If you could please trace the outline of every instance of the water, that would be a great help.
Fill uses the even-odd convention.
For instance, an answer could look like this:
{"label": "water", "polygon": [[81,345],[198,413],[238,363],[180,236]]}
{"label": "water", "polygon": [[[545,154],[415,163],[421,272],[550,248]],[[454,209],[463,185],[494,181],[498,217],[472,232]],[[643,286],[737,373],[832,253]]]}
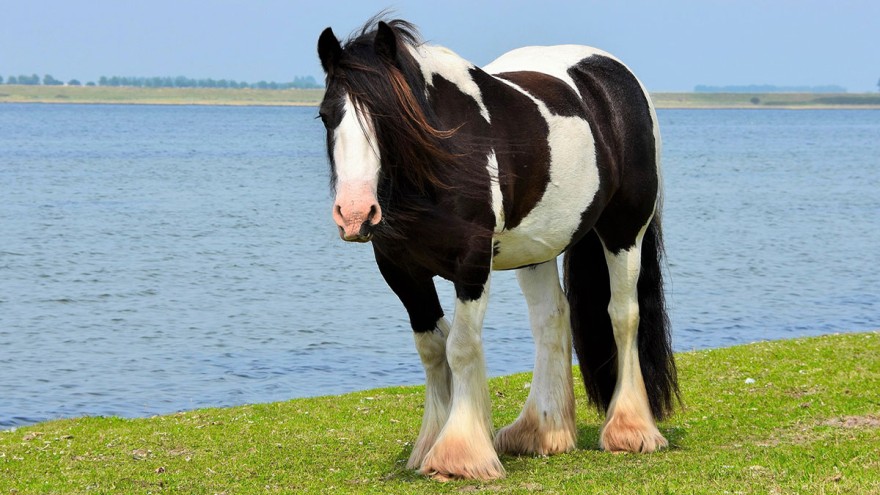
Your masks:
{"label": "water", "polygon": [[[331,220],[322,130],[312,108],[0,105],[0,428],[55,418],[88,415],[143,416],[185,409],[280,400],[422,381],[422,371],[403,308],[381,280],[368,246],[341,243]],[[880,327],[880,112],[874,111],[661,111],[666,189],[665,222],[670,281],[669,297],[676,350]],[[524,303],[512,273],[496,273],[484,334],[490,375],[530,370],[533,352]],[[440,283],[441,297],[450,311],[453,293],[448,283]]]}

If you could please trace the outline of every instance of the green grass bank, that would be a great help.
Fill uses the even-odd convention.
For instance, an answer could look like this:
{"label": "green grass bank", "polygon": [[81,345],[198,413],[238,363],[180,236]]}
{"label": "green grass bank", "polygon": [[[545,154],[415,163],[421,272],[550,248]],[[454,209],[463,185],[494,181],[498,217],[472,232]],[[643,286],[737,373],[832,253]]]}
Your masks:
{"label": "green grass bank", "polygon": [[[188,88],[147,88],[90,86],[50,86],[0,85],[0,103],[152,104],[201,105],[264,105],[287,106],[313,106],[319,103],[323,95],[323,89],[264,90],[250,89]],[[880,94],[853,94],[777,93],[755,94],[729,93],[654,93],[652,96],[658,108],[789,108],[793,109],[822,108],[880,108]]]}
{"label": "green grass bank", "polygon": [[[195,494],[306,493],[537,493],[541,494],[614,493],[731,493],[880,494],[880,331],[761,343],[730,348],[682,353],[677,356],[685,406],[660,428],[670,441],[671,449],[652,454],[610,454],[596,450],[601,417],[587,404],[578,378],[575,384],[578,403],[579,451],[550,457],[502,457],[508,477],[489,483],[459,481],[439,484],[404,468],[422,416],[422,387],[395,387],[343,395],[228,408],[200,410],[144,419],[86,418],[49,422],[0,433],[0,494],[170,493]],[[494,424],[497,428],[514,420],[528,393],[529,373],[491,379]]]}

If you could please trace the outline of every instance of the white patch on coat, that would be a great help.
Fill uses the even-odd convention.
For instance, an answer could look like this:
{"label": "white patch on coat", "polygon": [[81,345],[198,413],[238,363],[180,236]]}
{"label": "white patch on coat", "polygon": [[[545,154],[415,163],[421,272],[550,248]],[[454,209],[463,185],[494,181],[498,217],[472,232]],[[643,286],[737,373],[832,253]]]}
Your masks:
{"label": "white patch on coat", "polygon": [[503,207],[503,196],[501,190],[499,179],[499,172],[497,158],[494,151],[487,156],[487,169],[490,180],[491,204],[495,220],[495,232],[498,233],[503,229],[505,219]]}
{"label": "white patch on coat", "polygon": [[540,263],[553,259],[566,248],[581,222],[581,214],[589,207],[599,189],[599,174],[595,152],[595,141],[588,122],[580,117],[561,116],[552,114],[545,104],[518,86],[506,80],[498,79],[528,97],[534,102],[549,128],[550,170],[550,180],[541,199],[525,218],[515,228],[497,233],[494,237],[499,244],[499,252],[493,260],[493,269],[508,269],[526,265]]}
{"label": "white patch on coat", "polygon": [[456,86],[462,92],[472,97],[480,109],[480,114],[489,123],[490,117],[488,110],[483,101],[480,88],[473,79],[470,72],[475,66],[447,48],[439,46],[421,45],[409,49],[419,65],[427,85],[432,86],[434,74],[438,74]]}

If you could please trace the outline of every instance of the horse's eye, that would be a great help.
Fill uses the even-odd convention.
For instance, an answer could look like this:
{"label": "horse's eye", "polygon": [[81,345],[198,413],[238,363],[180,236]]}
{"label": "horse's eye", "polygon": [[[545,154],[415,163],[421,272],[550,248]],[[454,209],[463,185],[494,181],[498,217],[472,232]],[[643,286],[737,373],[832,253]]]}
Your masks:
{"label": "horse's eye", "polygon": [[323,111],[319,111],[319,115],[315,118],[320,118],[324,125],[326,126],[328,123],[328,119],[329,117],[327,113]]}

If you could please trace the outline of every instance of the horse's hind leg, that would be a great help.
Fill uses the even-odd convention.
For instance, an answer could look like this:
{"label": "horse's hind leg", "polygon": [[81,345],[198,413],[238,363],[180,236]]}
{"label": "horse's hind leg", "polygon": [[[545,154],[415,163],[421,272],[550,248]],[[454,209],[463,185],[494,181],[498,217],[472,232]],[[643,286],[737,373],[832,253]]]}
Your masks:
{"label": "horse's hind leg", "polygon": [[600,448],[610,451],[652,452],[669,444],[657,429],[651,410],[639,359],[638,333],[640,317],[637,287],[640,272],[641,248],[644,232],[644,228],[638,235],[633,246],[613,253],[603,244],[609,273],[611,297],[608,310],[612,325],[617,352],[617,379],[600,437]]}
{"label": "horse's hind leg", "polygon": [[544,455],[574,450],[576,442],[575,415],[571,366],[572,358],[570,317],[568,302],[560,286],[557,266],[554,260],[539,265],[518,270],[517,277],[528,304],[531,326],[536,348],[536,358],[533,377],[528,398],[520,415],[515,422],[499,431],[494,441],[497,451],[515,454],[531,453]]}

